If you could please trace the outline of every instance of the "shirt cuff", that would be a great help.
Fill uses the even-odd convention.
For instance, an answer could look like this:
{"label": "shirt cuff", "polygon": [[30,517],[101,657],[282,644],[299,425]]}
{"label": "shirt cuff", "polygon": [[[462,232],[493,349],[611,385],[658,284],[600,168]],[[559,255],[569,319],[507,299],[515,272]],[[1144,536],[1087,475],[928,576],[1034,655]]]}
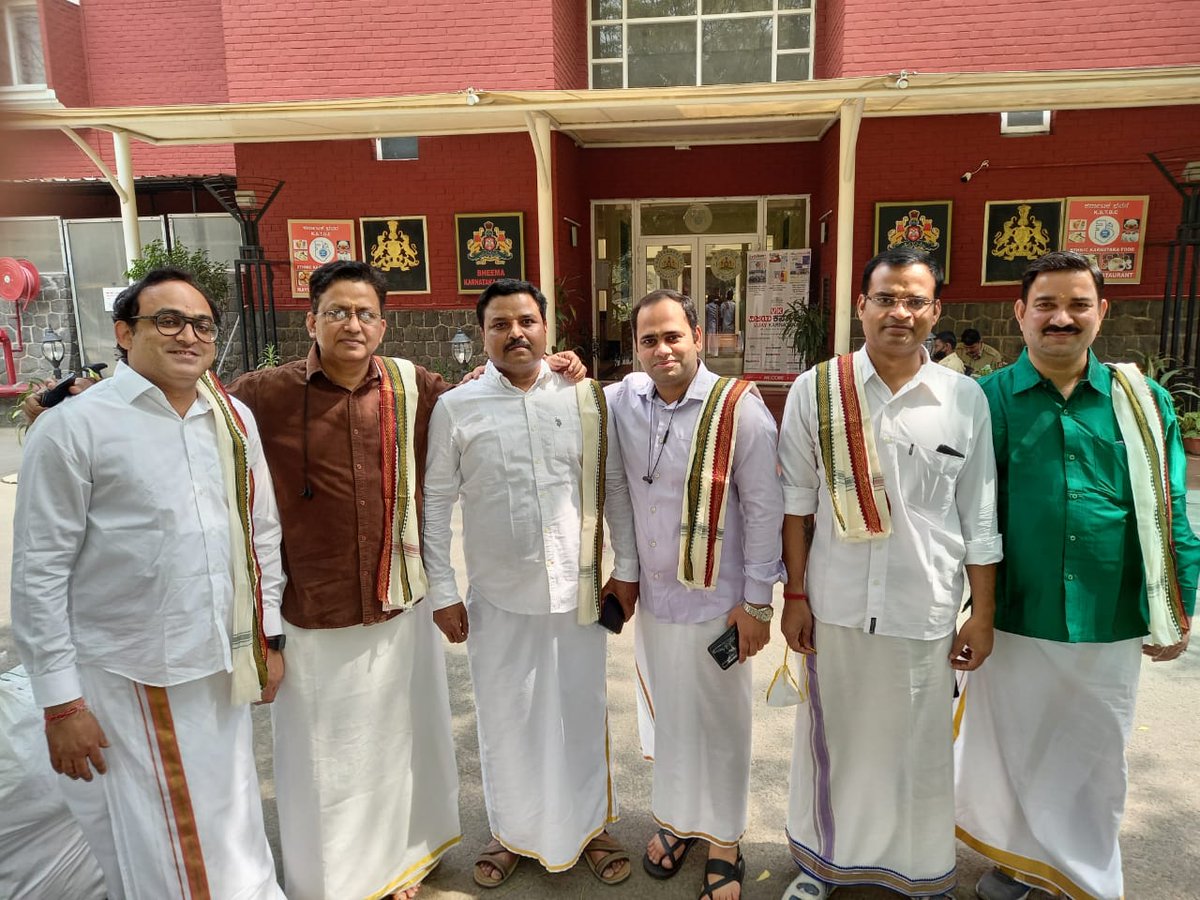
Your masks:
{"label": "shirt cuff", "polygon": [[447,587],[436,587],[431,585],[425,599],[430,605],[434,611],[445,609],[460,603],[461,599],[458,595],[456,585]]}
{"label": "shirt cuff", "polygon": [[1002,539],[1000,535],[995,535],[990,537],[967,541],[965,545],[964,565],[984,565],[998,563],[1003,560]]}
{"label": "shirt cuff", "polygon": [[801,516],[814,515],[817,510],[818,489],[784,485],[783,489],[784,501],[784,511],[786,515]]}
{"label": "shirt cuff", "polygon": [[29,678],[36,703],[43,708],[62,704],[80,698],[83,694],[76,666],[71,667]]}
{"label": "shirt cuff", "polygon": [[267,608],[263,610],[263,633],[268,637],[275,637],[283,633],[281,612],[278,608]]}
{"label": "shirt cuff", "polygon": [[745,602],[755,605],[771,605],[773,597],[773,584],[762,582],[746,578],[743,590]]}
{"label": "shirt cuff", "polygon": [[639,581],[640,571],[638,559],[635,557],[631,559],[616,559],[611,573],[611,577],[620,581],[635,582]]}

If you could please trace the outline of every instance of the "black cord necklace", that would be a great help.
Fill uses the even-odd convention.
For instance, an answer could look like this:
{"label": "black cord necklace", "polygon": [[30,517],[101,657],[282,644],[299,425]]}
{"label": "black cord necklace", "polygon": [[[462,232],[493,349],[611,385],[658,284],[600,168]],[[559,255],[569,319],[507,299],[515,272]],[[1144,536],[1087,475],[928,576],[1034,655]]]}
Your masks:
{"label": "black cord necklace", "polygon": [[656,407],[651,401],[650,428],[648,438],[647,471],[642,480],[649,484],[653,483],[658,468],[665,448],[665,444],[669,436],[675,414],[679,407],[679,400],[672,409],[669,420],[659,445],[657,456],[653,453],[655,441],[654,428],[656,416]]}

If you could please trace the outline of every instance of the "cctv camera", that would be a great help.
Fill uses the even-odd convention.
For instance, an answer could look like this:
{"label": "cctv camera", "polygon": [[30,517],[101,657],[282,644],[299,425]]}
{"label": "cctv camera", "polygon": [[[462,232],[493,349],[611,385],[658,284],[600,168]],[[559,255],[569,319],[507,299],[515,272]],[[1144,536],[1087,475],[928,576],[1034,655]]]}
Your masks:
{"label": "cctv camera", "polygon": [[895,84],[895,87],[902,90],[907,88],[909,86],[909,82],[908,78],[903,76],[898,78]]}
{"label": "cctv camera", "polygon": [[968,171],[963,173],[960,177],[960,180],[964,183],[969,183],[973,177],[973,173]]}

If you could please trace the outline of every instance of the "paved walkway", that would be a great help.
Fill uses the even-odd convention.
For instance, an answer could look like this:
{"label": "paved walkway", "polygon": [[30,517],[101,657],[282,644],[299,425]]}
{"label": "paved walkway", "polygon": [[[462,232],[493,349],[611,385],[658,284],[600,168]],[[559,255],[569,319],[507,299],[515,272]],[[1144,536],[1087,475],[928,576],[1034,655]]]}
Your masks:
{"label": "paved walkway", "polygon": [[[479,889],[471,879],[471,861],[488,836],[480,779],[477,736],[464,646],[447,646],[447,661],[461,785],[460,802],[464,838],[427,882],[421,900],[457,900],[485,895],[492,898],[638,898],[689,900],[697,896],[703,865],[701,851],[691,855],[682,873],[670,882],[655,882],[642,872],[639,860],[642,846],[653,827],[649,814],[650,765],[642,760],[637,738],[631,629],[609,642],[609,693],[614,775],[623,815],[612,831],[633,854],[634,876],[618,888],[604,888],[584,866],[560,875],[549,875],[528,861],[508,883],[490,892]],[[1122,837],[1126,877],[1126,896],[1132,900],[1190,900],[1200,895],[1200,857],[1193,832],[1200,817],[1200,785],[1195,778],[1200,748],[1200,651],[1194,651],[1177,664],[1144,664],[1142,687],[1129,754],[1131,787]],[[780,660],[782,648],[777,632],[756,663],[755,745],[750,826],[743,847],[747,860],[746,900],[776,900],[794,873],[783,841],[793,711],[768,708],[762,700],[769,677]],[[256,745],[270,837],[278,855],[277,823],[270,756],[269,717],[262,709],[255,711]],[[985,868],[981,857],[960,845],[958,899],[974,897],[973,884]],[[0,429],[0,477],[16,469],[21,450],[11,429]],[[0,655],[0,670],[15,665],[7,603],[0,602]],[[0,529],[0,597],[8,593],[11,528]],[[879,888],[839,890],[837,897],[852,900],[896,896]],[[0,521],[11,522],[14,486],[0,482]],[[1200,461],[1192,461],[1188,481],[1200,487]],[[1193,521],[1200,523],[1200,491],[1194,491]]]}

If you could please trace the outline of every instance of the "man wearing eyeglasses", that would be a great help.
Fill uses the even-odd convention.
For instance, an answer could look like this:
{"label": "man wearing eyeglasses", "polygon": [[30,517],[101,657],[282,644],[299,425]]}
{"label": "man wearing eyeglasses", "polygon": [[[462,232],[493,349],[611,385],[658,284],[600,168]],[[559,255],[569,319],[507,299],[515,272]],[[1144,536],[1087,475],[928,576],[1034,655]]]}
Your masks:
{"label": "man wearing eyeglasses", "polygon": [[115,333],[122,359],[113,377],[47,414],[30,433],[23,460],[14,527],[12,597],[14,638],[45,716],[50,761],[65,780],[64,793],[102,867],[109,897],[175,897],[185,881],[190,896],[282,898],[263,824],[248,702],[272,702],[283,675],[283,657],[277,650],[282,576],[278,524],[271,483],[254,419],[244,404],[230,398],[208,372],[214,357],[220,314],[185,272],[158,268],[123,292],[114,305]]}
{"label": "man wearing eyeglasses", "polygon": [[[987,402],[975,382],[931,361],[922,345],[940,314],[941,270],[931,256],[899,248],[878,255],[865,266],[857,308],[866,346],[813,368],[798,377],[787,400],[778,447],[785,492],[784,560],[788,575],[780,629],[791,648],[804,655],[809,700],[797,707],[787,834],[800,874],[784,894],[785,900],[820,900],[839,884],[874,883],[912,897],[950,898],[956,881],[951,706],[955,670],[975,670],[992,650],[995,564],[1002,558],[995,508],[995,469]],[[964,570],[972,595],[972,614],[956,633],[956,619],[963,594]]]}

